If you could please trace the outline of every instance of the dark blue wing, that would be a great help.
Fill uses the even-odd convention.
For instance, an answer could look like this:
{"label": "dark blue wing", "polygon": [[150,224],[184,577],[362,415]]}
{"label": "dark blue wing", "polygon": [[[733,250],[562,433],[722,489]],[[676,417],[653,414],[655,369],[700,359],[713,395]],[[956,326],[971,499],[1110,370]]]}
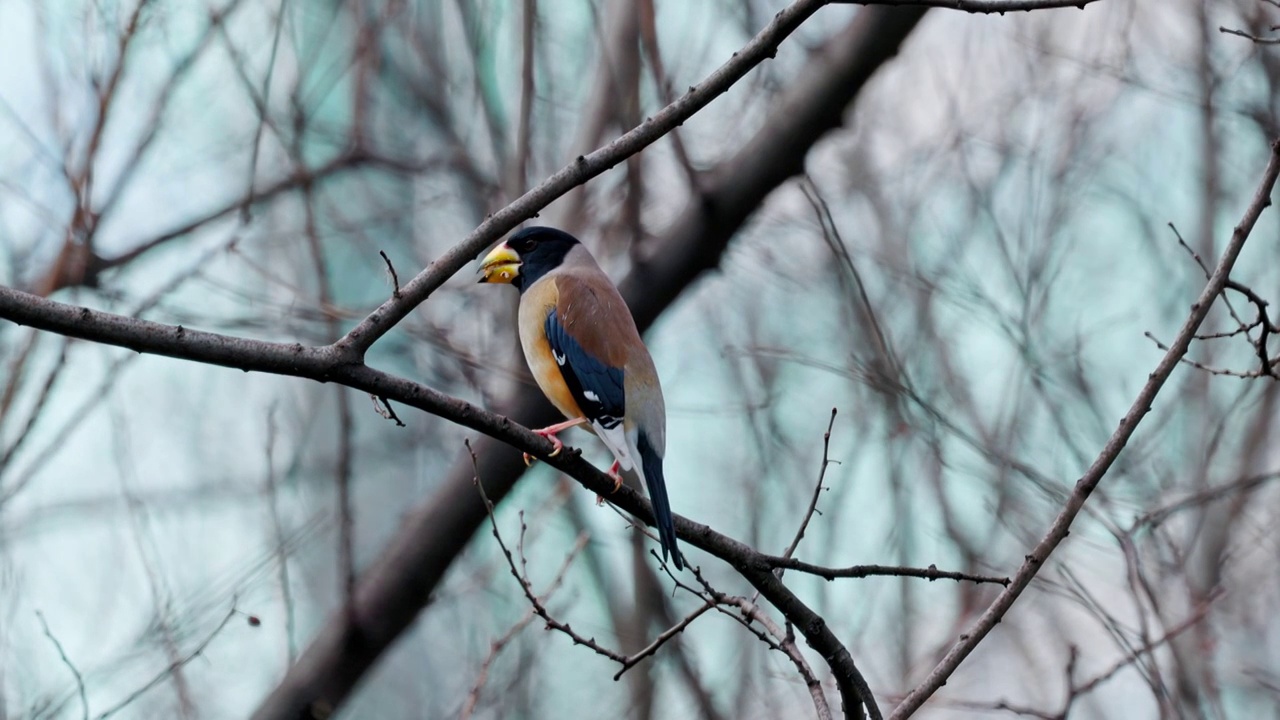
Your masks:
{"label": "dark blue wing", "polygon": [[548,313],[545,323],[546,335],[555,360],[574,399],[588,420],[599,423],[609,429],[617,426],[622,420],[625,410],[624,374],[622,369],[609,366],[586,351],[567,331],[559,319],[556,309],[552,308]]}

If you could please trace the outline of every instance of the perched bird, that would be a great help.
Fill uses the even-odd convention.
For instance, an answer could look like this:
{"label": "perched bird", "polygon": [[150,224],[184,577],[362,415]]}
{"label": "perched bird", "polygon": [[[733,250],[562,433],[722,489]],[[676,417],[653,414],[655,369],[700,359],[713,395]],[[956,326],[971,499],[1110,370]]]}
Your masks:
{"label": "perched bird", "polygon": [[552,441],[557,454],[563,446],[557,433],[583,423],[607,445],[615,460],[609,472],[621,486],[619,471],[636,474],[644,481],[651,500],[663,554],[678,569],[683,569],[663,474],[665,446],[665,407],[656,368],[639,334],[633,318],[619,292],[588,251],[575,237],[558,229],[531,226],[520,231],[486,255],[481,264],[481,283],[510,283],[520,291],[518,314],[519,334],[525,357],[539,388],[569,420],[534,431]]}

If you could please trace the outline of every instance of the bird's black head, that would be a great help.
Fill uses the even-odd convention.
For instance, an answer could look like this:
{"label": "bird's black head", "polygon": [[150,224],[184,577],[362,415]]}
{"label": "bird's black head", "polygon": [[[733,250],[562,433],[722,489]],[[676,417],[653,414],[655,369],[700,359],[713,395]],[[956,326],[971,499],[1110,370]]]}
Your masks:
{"label": "bird's black head", "polygon": [[490,252],[482,262],[481,272],[485,274],[480,282],[507,282],[515,286],[522,292],[542,277],[562,264],[566,256],[580,241],[565,232],[554,228],[535,226],[522,229]]}

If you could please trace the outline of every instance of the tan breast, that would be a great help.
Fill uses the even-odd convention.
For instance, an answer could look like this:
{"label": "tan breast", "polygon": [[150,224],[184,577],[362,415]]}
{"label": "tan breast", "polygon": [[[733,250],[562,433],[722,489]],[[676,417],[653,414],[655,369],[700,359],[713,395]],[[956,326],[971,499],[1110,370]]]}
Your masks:
{"label": "tan breast", "polygon": [[583,417],[583,413],[578,406],[564,380],[545,335],[545,323],[548,312],[557,305],[558,294],[554,278],[548,277],[540,280],[527,290],[521,300],[518,312],[518,323],[522,348],[529,368],[539,387],[557,409],[569,419]]}

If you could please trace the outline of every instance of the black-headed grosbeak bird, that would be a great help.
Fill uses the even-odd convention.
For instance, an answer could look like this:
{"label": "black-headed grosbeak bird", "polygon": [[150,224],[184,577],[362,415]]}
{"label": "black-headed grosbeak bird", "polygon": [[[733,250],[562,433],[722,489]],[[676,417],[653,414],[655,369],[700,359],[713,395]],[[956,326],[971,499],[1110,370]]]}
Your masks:
{"label": "black-headed grosbeak bird", "polygon": [[534,431],[552,441],[557,453],[563,446],[556,434],[577,425],[585,425],[604,442],[615,458],[609,473],[621,484],[621,473],[633,473],[643,480],[651,500],[663,554],[678,570],[683,568],[664,479],[665,407],[658,375],[624,299],[584,245],[568,233],[548,227],[531,227],[521,230],[487,254],[481,264],[482,282],[512,284],[521,292],[518,313],[519,334],[525,357],[539,388],[568,420]]}

